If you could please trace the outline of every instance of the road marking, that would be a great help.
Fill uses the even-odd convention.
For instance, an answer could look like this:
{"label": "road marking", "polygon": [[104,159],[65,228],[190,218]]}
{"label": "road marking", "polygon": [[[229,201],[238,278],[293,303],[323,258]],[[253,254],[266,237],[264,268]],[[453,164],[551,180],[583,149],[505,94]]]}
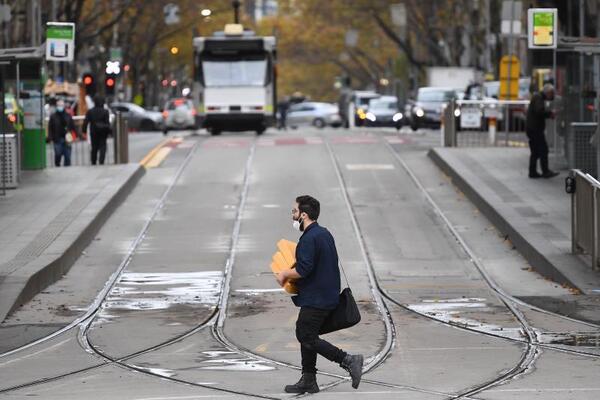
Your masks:
{"label": "road marking", "polygon": [[143,167],[149,160],[153,158],[156,153],[171,140],[167,138],[162,141],[151,150],[140,162],[140,163]]}
{"label": "road marking", "polygon": [[579,392],[596,391],[600,391],[600,388],[522,388],[518,389],[498,389],[488,390],[484,392],[572,392],[574,391]]}
{"label": "road marking", "polygon": [[265,204],[264,203],[263,208],[280,208],[281,206],[277,204]]}
{"label": "road marking", "polygon": [[391,170],[395,169],[394,165],[392,164],[346,164],[346,169],[351,170]]}
{"label": "road marking", "polygon": [[271,288],[269,289],[236,289],[235,292],[245,293],[254,294],[262,293],[275,292],[284,292],[284,288]]}
{"label": "road marking", "polygon": [[161,147],[157,152],[147,163],[145,166],[146,169],[154,168],[159,166],[169,154],[172,150],[172,147]]}
{"label": "road marking", "polygon": [[71,338],[68,338],[56,344],[33,353],[26,355],[25,356],[13,359],[6,362],[0,363],[0,366],[4,366],[14,362],[23,360],[31,357],[45,352],[61,346],[65,343],[71,340]]}
{"label": "road marking", "polygon": [[265,353],[266,352],[268,348],[268,344],[264,343],[255,348],[255,352],[261,353]]}

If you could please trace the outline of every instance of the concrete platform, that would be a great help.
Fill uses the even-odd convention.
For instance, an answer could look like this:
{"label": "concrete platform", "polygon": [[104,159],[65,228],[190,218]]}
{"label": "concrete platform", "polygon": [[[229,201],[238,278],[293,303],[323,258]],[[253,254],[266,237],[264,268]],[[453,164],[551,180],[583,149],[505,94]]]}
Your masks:
{"label": "concrete platform", "polygon": [[436,148],[429,151],[429,157],[451,178],[453,182],[511,242],[537,272],[558,283],[569,286],[585,294],[596,295],[600,294],[600,273],[592,271],[590,262],[584,257],[571,254],[571,235],[570,196],[564,191],[564,180],[566,172],[552,179],[530,179],[527,175],[529,150],[521,148]]}
{"label": "concrete platform", "polygon": [[145,172],[145,168],[139,164],[128,164],[97,167],[80,167],[56,168],[39,171],[24,171],[19,189],[7,191],[6,196],[0,196],[0,321],[4,320],[8,314],[59,279],[66,273],[93,238],[96,232],[123,200]]}

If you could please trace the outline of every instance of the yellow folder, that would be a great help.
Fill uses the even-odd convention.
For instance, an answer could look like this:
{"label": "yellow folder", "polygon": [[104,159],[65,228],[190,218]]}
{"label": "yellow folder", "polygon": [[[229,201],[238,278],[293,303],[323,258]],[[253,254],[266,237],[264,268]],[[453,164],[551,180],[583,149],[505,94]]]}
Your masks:
{"label": "yellow folder", "polygon": [[[290,269],[294,267],[295,263],[295,257],[296,243],[285,239],[282,239],[277,242],[278,251],[272,256],[271,268],[274,274],[277,274],[285,269]],[[291,294],[299,293],[296,287],[293,280],[288,280],[283,287],[285,291]]]}

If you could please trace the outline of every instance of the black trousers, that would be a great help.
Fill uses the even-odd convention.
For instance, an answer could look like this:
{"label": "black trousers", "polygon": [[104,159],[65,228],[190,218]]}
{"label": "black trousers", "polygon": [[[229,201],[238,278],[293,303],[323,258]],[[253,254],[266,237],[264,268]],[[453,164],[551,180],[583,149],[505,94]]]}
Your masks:
{"label": "black trousers", "polygon": [[107,146],[107,139],[106,135],[98,134],[91,134],[91,161],[92,165],[96,165],[98,157],[99,165],[104,165]]}
{"label": "black trousers", "polygon": [[301,345],[302,373],[316,373],[316,363],[318,354],[333,362],[341,363],[346,355],[344,351],[324,340],[319,338],[319,331],[324,321],[332,310],[325,310],[309,307],[301,307],[296,324],[296,336]]}
{"label": "black trousers", "polygon": [[549,171],[548,164],[548,147],[545,136],[544,132],[528,132],[530,152],[529,173],[531,175],[537,173],[537,161],[539,158],[542,171],[543,174]]}

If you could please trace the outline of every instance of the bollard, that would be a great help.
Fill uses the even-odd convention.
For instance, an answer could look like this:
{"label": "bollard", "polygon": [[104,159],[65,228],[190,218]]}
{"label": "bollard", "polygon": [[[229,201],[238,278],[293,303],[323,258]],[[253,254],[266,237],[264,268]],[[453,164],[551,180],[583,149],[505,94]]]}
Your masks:
{"label": "bollard", "polygon": [[125,164],[129,162],[128,139],[128,135],[127,120],[123,116],[121,112],[117,112],[116,116],[115,127],[114,148],[114,152],[115,164]]}
{"label": "bollard", "polygon": [[488,125],[489,143],[491,146],[495,146],[496,142],[496,118],[491,116],[488,120]]}

